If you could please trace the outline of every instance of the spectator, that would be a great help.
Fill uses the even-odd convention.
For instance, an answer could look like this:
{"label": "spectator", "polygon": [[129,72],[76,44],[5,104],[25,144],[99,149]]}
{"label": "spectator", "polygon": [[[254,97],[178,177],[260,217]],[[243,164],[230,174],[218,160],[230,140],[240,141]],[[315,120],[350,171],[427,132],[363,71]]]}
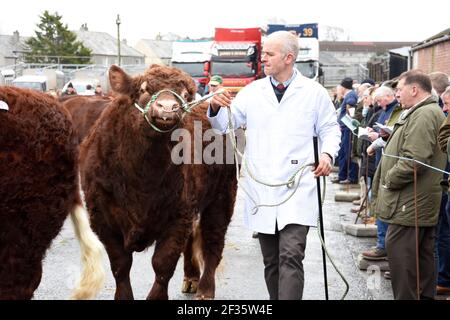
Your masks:
{"label": "spectator", "polygon": [[73,84],[70,82],[67,87],[66,91],[62,94],[65,95],[77,95],[77,93],[74,87],[73,88]]}
{"label": "spectator", "polygon": [[[377,103],[383,110],[378,117],[377,122],[383,125],[392,126],[392,128],[398,119],[402,110],[402,109],[395,97],[394,91],[390,87],[382,86],[375,90],[374,98]],[[388,224],[377,218],[376,220],[377,230],[377,242],[376,247],[363,252],[362,255],[366,260],[382,260],[386,258],[387,254],[385,246],[385,238],[388,226]],[[381,159],[382,152],[381,149],[385,146],[390,134],[383,130],[378,129],[370,133],[373,142],[367,149],[367,153],[370,157],[375,153],[375,167],[377,167]],[[376,210],[373,214],[377,215]]]}
{"label": "spectator", "polygon": [[213,75],[215,76],[212,76],[208,84],[209,89],[209,93],[215,92],[221,88],[222,88],[223,81],[222,77],[218,75]]}
{"label": "spectator", "polygon": [[96,96],[102,96],[104,95],[103,92],[102,86],[99,84],[98,84],[95,89],[95,92],[94,92]]}
{"label": "spectator", "polygon": [[442,92],[441,98],[443,105],[443,111],[445,112],[449,112],[450,110],[450,87],[449,85],[443,93]]}
{"label": "spectator", "polygon": [[[437,294],[450,294],[450,197],[448,197],[448,192],[450,191],[449,176],[444,175],[445,180],[441,184],[446,187],[445,193],[443,194],[439,219],[436,231],[437,236],[435,250],[437,270],[437,281],[436,290]],[[439,139],[441,150],[449,154],[450,150],[447,149],[447,145],[450,135],[450,117],[447,116],[446,120],[440,130]],[[441,95],[440,97],[443,104],[443,111],[447,113],[450,108],[450,86],[448,86]],[[446,171],[450,171],[450,165],[448,161]]]}
{"label": "spectator", "polygon": [[434,72],[429,74],[432,84],[432,86],[436,94],[438,101],[439,99],[439,104],[442,108],[443,107],[443,103],[441,99],[441,96],[448,86],[450,86],[449,77],[446,73],[440,72]]}
{"label": "spectator", "polygon": [[[215,92],[222,88],[223,81],[222,77],[218,75],[215,75],[211,77],[209,82],[207,86],[208,86],[208,94],[214,93]],[[206,101],[209,101],[209,103],[212,99],[212,97],[211,97]]]}
{"label": "spectator", "polygon": [[92,85],[88,84],[86,85],[86,89],[83,95],[87,96],[91,96],[95,95],[95,93],[92,87]]}
{"label": "spectator", "polygon": [[352,138],[352,132],[340,121],[345,115],[350,113],[350,108],[355,108],[358,100],[356,92],[352,90],[353,84],[353,79],[349,78],[344,78],[339,85],[343,96],[343,100],[340,106],[339,117],[338,116],[341,130],[341,142],[338,156],[339,170],[338,178],[330,181],[342,184],[356,184],[358,181],[358,165],[351,156],[352,144],[351,142]]}
{"label": "spectator", "polygon": [[[440,181],[442,177],[441,173],[424,166],[417,164],[417,180],[414,179],[414,165],[412,161],[385,156],[384,155],[374,176],[373,191],[374,207],[379,219],[389,224],[386,236],[386,247],[392,281],[391,282],[395,299],[433,299],[435,292],[435,275],[434,244],[435,230],[438,220],[441,192]],[[386,155],[398,156],[417,160],[440,169],[445,167],[445,155],[441,152],[437,139],[439,129],[445,118],[441,110],[431,95],[432,88],[429,76],[419,71],[413,70],[400,75],[396,96],[404,111],[395,125],[394,130],[385,148]],[[418,279],[420,283],[420,288],[415,287]],[[418,274],[416,267],[416,262],[420,269]],[[416,245],[420,251],[416,253]],[[418,225],[417,229],[413,226]]]}

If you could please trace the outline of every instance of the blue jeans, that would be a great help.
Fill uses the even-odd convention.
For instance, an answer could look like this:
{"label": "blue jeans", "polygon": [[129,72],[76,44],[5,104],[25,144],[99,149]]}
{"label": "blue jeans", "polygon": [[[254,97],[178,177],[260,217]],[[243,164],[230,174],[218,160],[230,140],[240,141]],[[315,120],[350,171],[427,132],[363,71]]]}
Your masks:
{"label": "blue jeans", "polygon": [[382,221],[378,219],[376,219],[377,231],[377,242],[376,246],[378,249],[382,249],[385,250],[385,240],[386,234],[389,224]]}
{"label": "blue jeans", "polygon": [[[358,182],[358,165],[351,161],[351,155],[352,149],[351,140],[353,135],[349,129],[346,128],[341,131],[341,142],[340,149],[338,154],[339,170],[339,175],[338,175],[340,182],[347,179],[353,182]],[[349,164],[349,172],[347,171],[348,166]],[[347,162],[350,161],[350,164]]]}
{"label": "blue jeans", "polygon": [[437,280],[437,285],[445,287],[450,287],[450,198],[445,195],[441,204],[441,209],[439,217],[439,220],[436,231],[436,238],[435,251],[438,263],[437,264],[438,273]]}

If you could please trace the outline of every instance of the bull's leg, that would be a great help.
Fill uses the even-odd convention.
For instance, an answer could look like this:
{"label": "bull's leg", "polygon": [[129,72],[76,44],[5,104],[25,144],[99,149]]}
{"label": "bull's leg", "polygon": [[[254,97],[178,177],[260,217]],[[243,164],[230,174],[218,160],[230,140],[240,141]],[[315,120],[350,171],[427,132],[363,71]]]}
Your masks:
{"label": "bull's leg", "polygon": [[197,299],[214,299],[215,295],[215,273],[222,257],[224,246],[225,235],[232,216],[234,201],[226,197],[220,197],[218,200],[204,210],[201,215],[200,225],[201,225],[202,246],[201,246],[204,263],[204,268],[203,273],[200,279],[196,296]]}
{"label": "bull's leg", "polygon": [[191,222],[184,215],[183,219],[180,219],[170,226],[162,237],[157,241],[152,259],[152,263],[155,274],[155,280],[151,290],[146,299],[157,300],[168,300],[168,284],[175,270],[176,265],[185,246],[187,238],[190,232]]}
{"label": "bull's leg", "polygon": [[182,290],[183,293],[196,293],[200,274],[199,264],[196,258],[193,254],[193,234],[191,233],[186,244],[184,252],[184,276]]}
{"label": "bull's leg", "polygon": [[108,234],[108,236],[100,235],[100,238],[104,245],[109,257],[111,268],[116,284],[115,300],[130,300],[134,299],[130,279],[130,271],[132,264],[132,252],[125,250],[122,239],[118,235]]}
{"label": "bull's leg", "polygon": [[29,253],[16,251],[19,255],[12,254],[7,258],[8,260],[2,262],[2,267],[0,267],[0,300],[27,300],[32,298],[34,293],[40,282],[42,274],[42,255],[37,254],[37,257],[29,257]]}

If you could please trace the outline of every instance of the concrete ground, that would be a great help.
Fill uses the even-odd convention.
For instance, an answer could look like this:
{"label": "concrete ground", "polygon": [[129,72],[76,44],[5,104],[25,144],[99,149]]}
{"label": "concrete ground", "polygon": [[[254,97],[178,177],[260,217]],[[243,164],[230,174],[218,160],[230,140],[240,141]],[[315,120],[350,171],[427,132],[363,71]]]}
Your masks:
{"label": "concrete ground", "polygon": [[[345,300],[393,300],[390,282],[383,277],[382,273],[375,265],[369,268],[370,272],[358,269],[358,254],[375,244],[376,238],[359,238],[343,233],[343,224],[353,223],[356,215],[350,212],[351,203],[334,202],[335,193],[347,187],[330,183],[328,178],[325,203],[323,207],[326,245],[336,264],[349,284],[349,290]],[[216,286],[216,299],[231,300],[267,300],[268,296],[263,277],[263,265],[258,240],[252,238],[252,232],[243,227],[242,198],[239,193],[234,216],[227,233],[223,260],[218,270]],[[39,300],[67,299],[80,272],[80,259],[79,250],[71,222],[67,221],[61,233],[54,241],[44,262],[42,281],[33,298]],[[304,300],[325,300],[323,275],[322,252],[316,228],[312,228],[309,233],[305,261],[305,277]],[[131,279],[135,299],[145,299],[152,285],[154,275],[151,265],[152,247],[145,252],[134,254],[134,261],[131,273]],[[334,300],[343,297],[345,285],[328,260],[327,263],[329,297]],[[182,279],[182,265],[181,260],[169,285],[169,298],[177,300],[192,299],[192,295],[185,295],[180,292]],[[115,283],[109,267],[109,262],[105,252],[104,263],[107,274],[106,284],[97,299],[114,299]]]}

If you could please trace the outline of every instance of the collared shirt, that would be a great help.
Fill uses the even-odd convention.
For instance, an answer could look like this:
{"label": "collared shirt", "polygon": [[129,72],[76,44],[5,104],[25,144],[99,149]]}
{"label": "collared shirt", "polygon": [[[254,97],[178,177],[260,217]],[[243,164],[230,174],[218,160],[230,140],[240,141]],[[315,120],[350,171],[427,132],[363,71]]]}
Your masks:
{"label": "collared shirt", "polygon": [[[297,74],[297,72],[296,68],[293,68],[293,73],[291,77],[286,81],[281,84],[283,84],[286,89],[295,78]],[[277,87],[278,84],[280,84],[280,82],[276,80],[273,76],[270,76],[270,80],[273,86],[276,87]]]}
{"label": "collared shirt", "polygon": [[431,97],[431,94],[420,101],[410,108],[407,109],[402,112],[400,116],[400,119],[403,120],[407,117],[409,113],[413,110],[420,104],[427,100],[427,99]]}

